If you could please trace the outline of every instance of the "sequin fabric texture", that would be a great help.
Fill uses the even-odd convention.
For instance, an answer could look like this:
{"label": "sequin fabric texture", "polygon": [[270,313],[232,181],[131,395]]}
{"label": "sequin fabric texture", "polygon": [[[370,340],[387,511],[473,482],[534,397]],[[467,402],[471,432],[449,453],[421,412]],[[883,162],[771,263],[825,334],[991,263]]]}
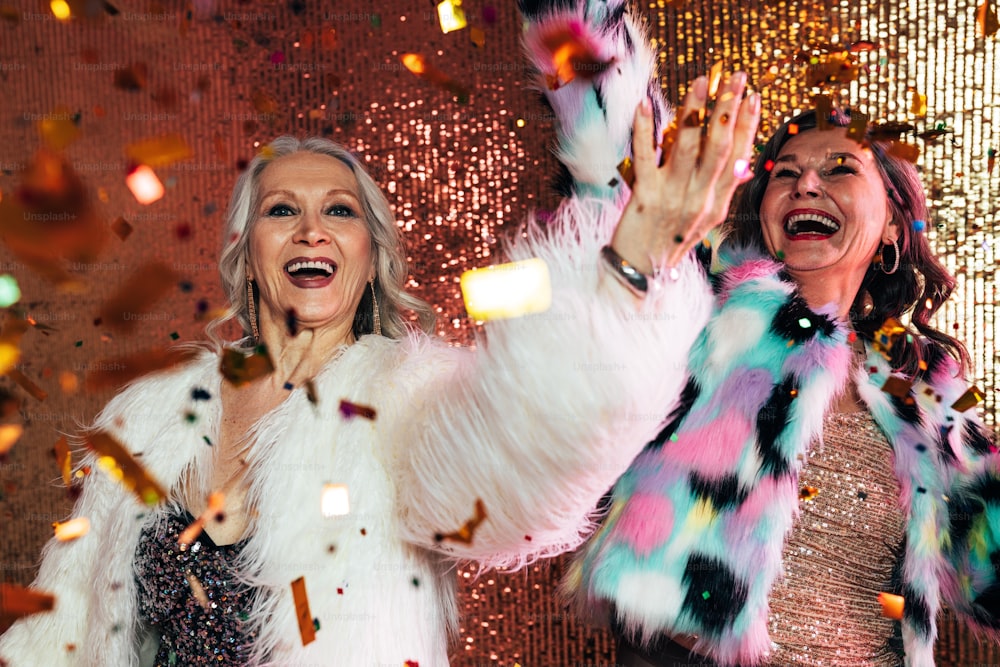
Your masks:
{"label": "sequin fabric texture", "polygon": [[880,592],[891,592],[892,576],[905,528],[902,512],[898,505],[899,486],[893,471],[892,449],[867,411],[826,416],[822,440],[813,443],[800,477],[800,514],[783,555],[784,580],[777,583],[771,593],[769,629],[774,648],[771,665],[874,666],[897,666],[903,664],[893,637],[898,634],[899,622],[883,617],[877,597]]}
{"label": "sequin fabric texture", "polygon": [[218,547],[204,531],[189,546],[178,545],[179,534],[195,519],[182,510],[168,515],[144,529],[136,551],[135,568],[140,620],[160,633],[161,639],[155,662],[156,667],[199,665],[236,666],[246,664],[253,638],[245,622],[254,591],[237,583],[233,574],[235,561],[245,542]]}

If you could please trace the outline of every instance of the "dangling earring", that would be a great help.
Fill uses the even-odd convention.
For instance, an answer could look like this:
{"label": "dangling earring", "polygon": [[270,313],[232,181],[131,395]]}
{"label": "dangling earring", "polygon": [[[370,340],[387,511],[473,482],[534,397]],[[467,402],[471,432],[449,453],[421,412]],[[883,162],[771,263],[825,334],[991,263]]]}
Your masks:
{"label": "dangling earring", "polygon": [[373,333],[376,335],[382,335],[382,331],[381,327],[379,309],[374,286],[374,278],[369,283],[371,290],[373,305]]}
{"label": "dangling earring", "polygon": [[258,343],[260,337],[259,333],[257,316],[253,292],[253,282],[248,274],[246,277],[248,307],[248,317],[251,328],[252,337],[255,345]]}
{"label": "dangling earring", "polygon": [[885,247],[890,244],[885,244],[880,252],[880,257],[882,257],[881,265],[881,269],[885,275],[892,275],[898,270],[900,261],[900,253],[897,239],[893,239],[891,243],[894,250],[894,262],[891,270],[886,270],[885,267],[884,255]]}

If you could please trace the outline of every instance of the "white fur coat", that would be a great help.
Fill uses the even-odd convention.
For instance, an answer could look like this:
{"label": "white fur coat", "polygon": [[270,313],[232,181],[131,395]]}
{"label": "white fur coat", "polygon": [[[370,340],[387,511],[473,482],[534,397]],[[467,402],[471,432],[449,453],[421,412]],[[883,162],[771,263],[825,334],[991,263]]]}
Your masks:
{"label": "white fur coat", "polygon": [[[315,380],[319,404],[311,405],[301,387],[256,424],[248,457],[252,503],[258,512],[241,570],[265,593],[250,618],[260,630],[253,663],[281,665],[401,665],[409,659],[425,667],[447,665],[447,636],[457,617],[451,563],[465,558],[489,565],[515,566],[577,546],[590,530],[594,505],[658,428],[680,391],[686,354],[707,319],[711,298],[697,265],[689,258],[678,281],[665,283],[637,310],[628,293],[611,279],[602,279],[597,249],[608,240],[618,210],[573,198],[562,207],[546,241],[536,232],[512,251],[513,257],[541,256],[553,275],[553,307],[543,314],[489,324],[475,351],[450,347],[422,335],[399,341],[367,335],[329,363]],[[54,611],[21,619],[0,640],[0,655],[12,667],[134,667],[145,663],[156,638],[139,625],[132,566],[139,533],[164,510],[149,510],[96,467],[72,515],[89,517],[92,532],[75,542],[47,544],[35,586],[58,596]],[[176,498],[189,465],[202,474],[210,467],[220,423],[218,356],[209,352],[188,365],[139,380],[113,399],[94,423],[126,444]],[[312,615],[322,624],[313,643],[301,645],[289,583],[304,575]],[[319,496],[325,482],[346,484],[350,492],[350,515],[324,519]],[[468,544],[435,541],[434,534],[454,532],[473,516],[477,498],[483,501],[488,516]],[[342,418],[337,410],[341,398],[376,409],[376,420]],[[589,222],[604,220],[591,234],[573,227],[582,206]],[[192,400],[195,387],[209,391],[210,401]],[[183,417],[188,410],[198,415],[193,424]]]}

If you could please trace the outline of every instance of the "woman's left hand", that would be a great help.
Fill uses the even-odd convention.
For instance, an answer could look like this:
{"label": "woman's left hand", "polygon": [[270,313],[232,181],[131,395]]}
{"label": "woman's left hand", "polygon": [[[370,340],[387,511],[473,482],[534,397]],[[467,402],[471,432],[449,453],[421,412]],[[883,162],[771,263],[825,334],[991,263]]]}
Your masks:
{"label": "woman's left hand", "polygon": [[685,99],[684,108],[679,110],[675,129],[667,132],[673,142],[663,148],[667,154],[662,166],[658,166],[651,109],[647,99],[637,108],[633,128],[633,164],[635,176],[631,196],[616,230],[611,244],[615,251],[635,268],[648,275],[655,267],[676,265],[713,228],[725,221],[734,190],[751,175],[749,171],[751,152],[760,114],[760,97],[756,93],[743,98],[746,74],[738,71],[719,87],[717,104],[708,123],[708,134],[703,138],[701,117],[705,114],[708,84],[706,76],[693,81]]}

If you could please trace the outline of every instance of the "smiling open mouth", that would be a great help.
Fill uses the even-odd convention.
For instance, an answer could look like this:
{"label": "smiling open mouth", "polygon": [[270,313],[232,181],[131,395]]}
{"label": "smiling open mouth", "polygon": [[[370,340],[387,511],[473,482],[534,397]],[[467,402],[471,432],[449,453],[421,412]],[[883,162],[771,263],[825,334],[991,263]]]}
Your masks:
{"label": "smiling open mouth", "polygon": [[317,279],[322,279],[332,277],[337,269],[336,264],[322,260],[316,260],[312,261],[293,261],[285,266],[285,270],[291,277],[302,280]]}
{"label": "smiling open mouth", "polygon": [[790,216],[785,220],[784,229],[787,236],[793,238],[798,237],[805,238],[828,237],[839,231],[840,226],[837,221],[827,216],[814,212],[798,213]]}

